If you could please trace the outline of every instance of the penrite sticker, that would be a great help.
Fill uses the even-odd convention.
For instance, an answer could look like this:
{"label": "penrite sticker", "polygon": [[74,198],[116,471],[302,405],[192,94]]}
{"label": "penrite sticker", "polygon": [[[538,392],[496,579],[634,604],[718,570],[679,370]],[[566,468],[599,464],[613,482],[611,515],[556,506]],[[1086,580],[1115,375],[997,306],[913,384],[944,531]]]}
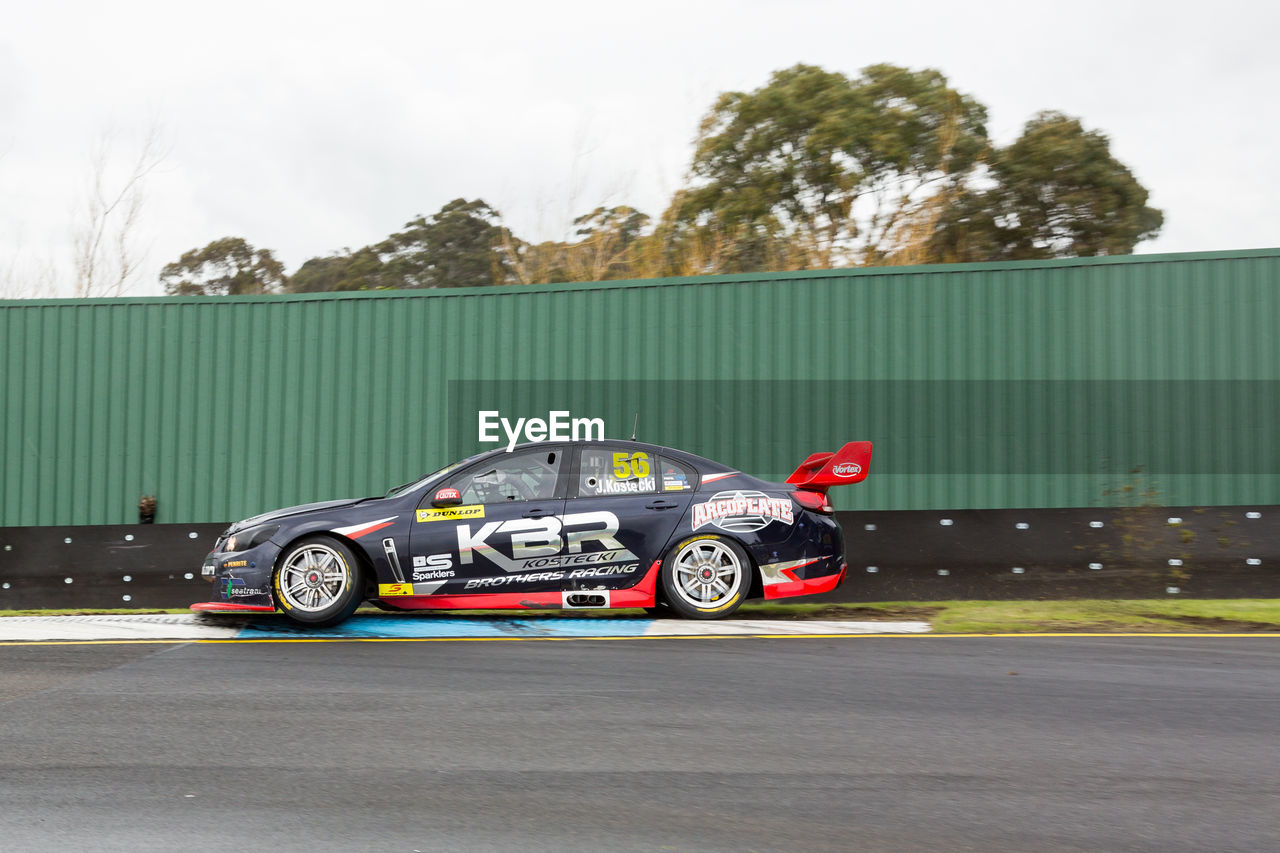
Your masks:
{"label": "penrite sticker", "polygon": [[692,529],[697,530],[709,524],[730,532],[744,533],[757,531],[776,521],[790,525],[794,522],[792,501],[788,498],[772,498],[759,491],[734,490],[716,493],[708,501],[692,506]]}
{"label": "penrite sticker", "polygon": [[450,507],[435,509],[417,509],[416,514],[416,522],[422,522],[467,520],[485,518],[484,505],[464,505],[462,506]]}

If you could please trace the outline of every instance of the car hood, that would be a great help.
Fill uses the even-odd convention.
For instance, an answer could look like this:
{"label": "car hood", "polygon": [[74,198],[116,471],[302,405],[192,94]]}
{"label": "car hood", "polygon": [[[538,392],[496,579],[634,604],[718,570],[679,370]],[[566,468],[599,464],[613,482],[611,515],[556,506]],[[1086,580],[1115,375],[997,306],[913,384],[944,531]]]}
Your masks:
{"label": "car hood", "polygon": [[228,534],[286,517],[313,511],[345,507],[354,505],[366,499],[345,499],[319,502],[288,507],[261,514],[235,523],[225,532]]}

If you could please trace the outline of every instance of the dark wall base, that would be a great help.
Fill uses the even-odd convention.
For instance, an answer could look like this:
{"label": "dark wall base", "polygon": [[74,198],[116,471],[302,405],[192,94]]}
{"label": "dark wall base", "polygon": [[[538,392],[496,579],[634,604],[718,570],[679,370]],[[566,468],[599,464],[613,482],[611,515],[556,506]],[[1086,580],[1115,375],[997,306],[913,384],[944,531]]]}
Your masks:
{"label": "dark wall base", "polygon": [[169,525],[171,524],[97,526],[0,528],[0,609],[131,608],[177,608],[211,598],[212,585],[200,578],[201,562],[227,524]]}
{"label": "dark wall base", "polygon": [[[807,601],[867,601],[977,599],[1153,598],[1176,595],[1201,598],[1280,597],[1280,506],[1249,507],[845,512],[838,514],[845,533],[849,572],[846,583],[833,592]],[[199,577],[200,564],[226,524],[0,528],[0,610],[46,608],[175,608],[210,599],[214,590]]]}
{"label": "dark wall base", "polygon": [[862,601],[981,599],[1153,598],[1176,596],[1205,598],[1280,597],[1280,506],[1249,507],[1150,507],[1087,509],[844,512],[837,514],[845,534],[849,573],[843,586],[817,600]]}

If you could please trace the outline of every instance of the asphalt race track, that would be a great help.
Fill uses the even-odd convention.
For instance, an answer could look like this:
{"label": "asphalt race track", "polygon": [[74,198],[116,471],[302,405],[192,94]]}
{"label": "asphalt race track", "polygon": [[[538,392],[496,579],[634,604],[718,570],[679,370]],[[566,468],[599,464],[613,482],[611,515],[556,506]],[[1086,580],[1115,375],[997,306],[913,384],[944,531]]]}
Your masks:
{"label": "asphalt race track", "polygon": [[1268,851],[1280,840],[1280,640],[1273,638],[980,638],[856,637],[831,638],[136,643],[105,645],[6,645],[0,650],[0,848],[17,850],[521,850],[1017,851]]}

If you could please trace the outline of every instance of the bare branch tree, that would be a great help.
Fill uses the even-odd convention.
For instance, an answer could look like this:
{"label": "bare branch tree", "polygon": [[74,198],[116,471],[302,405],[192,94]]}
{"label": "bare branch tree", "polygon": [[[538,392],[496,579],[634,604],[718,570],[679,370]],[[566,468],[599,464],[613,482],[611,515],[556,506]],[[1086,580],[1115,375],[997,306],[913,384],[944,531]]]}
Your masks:
{"label": "bare branch tree", "polygon": [[0,266],[0,299],[20,299],[49,298],[57,296],[58,270],[51,253],[39,258],[27,251],[22,227],[18,225],[12,236],[10,253]]}
{"label": "bare branch tree", "polygon": [[163,161],[165,154],[161,149],[159,124],[152,122],[143,138],[136,155],[123,179],[114,180],[111,171],[114,134],[108,129],[99,136],[90,159],[88,185],[72,230],[73,295],[77,297],[120,296],[134,284],[147,251],[138,247],[138,231],[145,198],[143,192],[146,179]]}

